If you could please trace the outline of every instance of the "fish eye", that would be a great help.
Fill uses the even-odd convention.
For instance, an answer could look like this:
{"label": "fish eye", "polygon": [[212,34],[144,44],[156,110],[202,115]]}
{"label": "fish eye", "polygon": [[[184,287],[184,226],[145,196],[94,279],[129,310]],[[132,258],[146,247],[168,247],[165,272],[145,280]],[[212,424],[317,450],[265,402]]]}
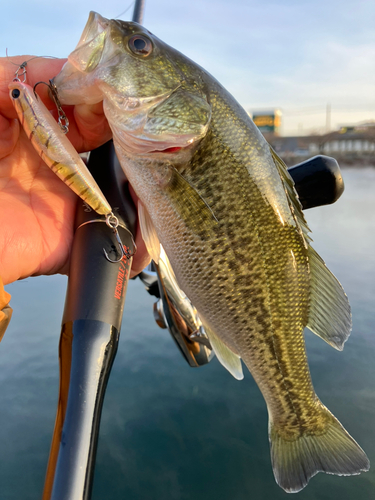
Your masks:
{"label": "fish eye", "polygon": [[20,95],[20,90],[18,89],[13,89],[11,94],[14,99],[17,99]]}
{"label": "fish eye", "polygon": [[128,44],[128,45],[130,49],[134,54],[139,55],[144,57],[149,55],[152,51],[153,47],[151,41],[147,38],[145,36],[139,35],[134,35],[129,39]]}

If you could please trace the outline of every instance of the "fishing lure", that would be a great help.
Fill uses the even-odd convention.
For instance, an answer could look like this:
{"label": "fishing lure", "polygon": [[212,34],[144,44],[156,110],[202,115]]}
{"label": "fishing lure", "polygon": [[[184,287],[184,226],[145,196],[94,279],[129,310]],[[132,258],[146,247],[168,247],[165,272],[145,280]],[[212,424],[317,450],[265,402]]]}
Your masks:
{"label": "fishing lure", "polygon": [[117,217],[113,214],[111,206],[76,150],[64,134],[68,131],[69,122],[59,103],[56,90],[53,84],[49,85],[59,114],[59,122],[56,122],[49,111],[32,88],[26,84],[26,61],[16,71],[14,80],[9,84],[10,97],[17,113],[20,122],[38,154],[57,176],[90,207],[99,214],[107,216],[104,222],[113,230],[120,249],[120,260],[111,260],[104,248],[105,257],[111,262],[118,262],[124,258],[129,258],[134,255],[136,248],[134,241],[134,253],[127,252],[121,241],[117,228],[119,224]]}
{"label": "fishing lure", "polygon": [[16,78],[9,86],[10,96],[21,124],[38,154],[58,177],[80,197],[94,210],[98,213],[104,215],[110,214],[113,210],[81,158],[49,111],[30,86]]}

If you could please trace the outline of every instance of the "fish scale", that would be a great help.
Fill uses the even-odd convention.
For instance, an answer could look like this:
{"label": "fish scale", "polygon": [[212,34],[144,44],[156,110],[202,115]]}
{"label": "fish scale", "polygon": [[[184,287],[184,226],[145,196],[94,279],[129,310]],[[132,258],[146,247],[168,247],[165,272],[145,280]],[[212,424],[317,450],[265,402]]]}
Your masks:
{"label": "fish scale", "polygon": [[[340,351],[351,332],[350,306],[342,287],[310,245],[308,228],[286,167],[269,146],[246,112],[220,84],[203,69],[137,24],[108,20],[95,13],[91,13],[82,38],[59,75],[54,79],[62,104],[77,104],[102,91],[104,111],[113,132],[114,142],[120,162],[141,203],[140,218],[142,233],[150,253],[157,262],[161,244],[169,259],[179,286],[194,305],[220,362],[239,380],[243,377],[240,357],[248,367],[266,400],[269,416],[269,434],[272,464],[276,481],[285,491],[296,492],[305,487],[311,477],[320,471],[342,475],[357,474],[370,468],[364,452],[315,394],[310,376],[305,349],[303,331],[306,326]],[[134,36],[144,41],[147,52],[139,53],[132,42]],[[81,96],[87,80],[87,96]]]}

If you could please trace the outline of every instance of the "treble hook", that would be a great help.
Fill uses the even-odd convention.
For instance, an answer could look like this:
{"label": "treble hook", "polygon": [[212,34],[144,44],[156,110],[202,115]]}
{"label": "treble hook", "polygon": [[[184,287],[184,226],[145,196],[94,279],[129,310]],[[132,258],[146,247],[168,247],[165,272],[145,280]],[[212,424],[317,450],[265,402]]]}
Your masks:
{"label": "treble hook", "polygon": [[36,92],[36,87],[41,84],[42,84],[46,85],[50,90],[50,85],[47,83],[43,81],[40,81],[38,82],[34,85],[33,90],[35,97],[38,98],[38,94]]}
{"label": "treble hook", "polygon": [[47,86],[50,90],[50,94],[56,106],[58,113],[58,123],[63,134],[68,133],[69,129],[69,121],[64,111],[63,110],[58,97],[57,88],[53,81],[49,79],[49,83],[42,81],[37,82],[34,86],[33,89],[35,95],[37,98],[36,90],[35,90],[38,85],[43,84]]}
{"label": "treble hook", "polygon": [[69,130],[69,121],[65,113],[62,108],[60,101],[58,97],[58,93],[57,88],[52,79],[49,80],[49,85],[52,97],[54,101],[58,111],[58,123],[63,133],[66,134]]}
{"label": "treble hook", "polygon": [[120,251],[120,258],[116,260],[109,258],[107,251],[103,248],[104,253],[107,260],[112,263],[118,263],[125,258],[129,259],[135,255],[137,248],[132,235],[131,236],[134,249],[131,253],[129,247],[123,245],[117,228],[119,224],[118,218],[111,212],[106,217],[105,223],[112,229],[118,243]]}

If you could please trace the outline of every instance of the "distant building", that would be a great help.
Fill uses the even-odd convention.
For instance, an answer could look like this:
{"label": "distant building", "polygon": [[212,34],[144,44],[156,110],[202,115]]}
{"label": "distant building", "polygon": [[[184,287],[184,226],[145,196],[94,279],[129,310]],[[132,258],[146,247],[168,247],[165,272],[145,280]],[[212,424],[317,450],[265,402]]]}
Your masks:
{"label": "distant building", "polygon": [[363,129],[359,130],[355,127],[345,127],[336,132],[332,132],[321,137],[320,151],[326,154],[350,155],[361,154],[374,154],[375,150],[375,127],[364,130]]}
{"label": "distant building", "polygon": [[321,136],[301,136],[279,137],[268,134],[264,134],[267,140],[279,156],[288,164],[296,163],[310,157],[321,153],[320,150],[320,146]]}
{"label": "distant building", "polygon": [[370,122],[370,124],[361,124],[357,126],[348,126],[342,127],[337,131],[322,135],[303,136],[281,137],[271,133],[264,133],[264,136],[274,149],[284,160],[289,165],[293,164],[318,154],[323,154],[335,157],[340,162],[350,164],[361,163],[371,165],[375,165],[375,123]]}
{"label": "distant building", "polygon": [[369,122],[363,122],[355,125],[349,124],[351,125],[341,125],[339,128],[339,132],[341,133],[356,132],[367,131],[367,132],[372,130],[373,132],[375,129],[375,120],[373,120]]}
{"label": "distant building", "polygon": [[277,110],[265,111],[254,111],[252,115],[252,119],[262,133],[271,133],[277,135],[279,134],[281,125],[282,115],[281,110],[275,109]]}

